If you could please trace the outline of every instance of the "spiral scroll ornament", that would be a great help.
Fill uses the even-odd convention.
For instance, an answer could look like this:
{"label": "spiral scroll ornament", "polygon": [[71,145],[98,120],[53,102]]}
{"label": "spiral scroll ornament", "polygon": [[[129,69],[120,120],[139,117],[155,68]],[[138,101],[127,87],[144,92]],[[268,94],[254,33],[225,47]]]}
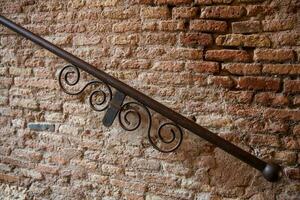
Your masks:
{"label": "spiral scroll ornament", "polygon": [[78,95],[84,92],[87,87],[90,86],[94,86],[92,91],[90,95],[89,96],[89,103],[92,109],[96,111],[103,111],[107,109],[112,98],[112,91],[108,84],[98,80],[94,80],[87,83],[80,89],[78,89],[74,91],[74,89],[78,84],[80,80],[80,72],[78,68],[78,67],[71,65],[67,65],[60,71],[59,76],[59,84],[61,88],[66,94],[73,95]]}
{"label": "spiral scroll ornament", "polygon": [[[122,128],[128,131],[133,131],[137,129],[141,125],[142,117],[141,112],[139,108],[142,108],[146,113],[148,121],[148,138],[151,145],[157,150],[164,153],[174,152],[181,144],[183,139],[183,133],[181,127],[176,124],[172,122],[167,122],[160,124],[157,131],[154,131],[155,135],[152,135],[152,117],[150,112],[148,108],[142,104],[135,102],[129,102],[122,105],[118,116],[119,122]],[[130,115],[132,116],[130,119]]]}

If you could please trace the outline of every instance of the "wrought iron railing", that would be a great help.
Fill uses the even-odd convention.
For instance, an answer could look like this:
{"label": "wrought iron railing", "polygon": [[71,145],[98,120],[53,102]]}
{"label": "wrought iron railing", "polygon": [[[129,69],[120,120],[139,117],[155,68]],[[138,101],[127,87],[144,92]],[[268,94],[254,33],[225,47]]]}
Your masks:
{"label": "wrought iron railing", "polygon": [[[103,123],[106,127],[111,125],[117,116],[122,128],[128,131],[133,131],[140,127],[143,115],[146,114],[148,125],[148,139],[152,146],[159,151],[165,153],[174,151],[179,147],[182,142],[183,136],[183,132],[182,128],[186,129],[200,137],[206,140],[251,166],[262,172],[263,175],[268,181],[273,182],[278,180],[281,173],[281,169],[279,165],[272,163],[268,163],[247,152],[228,141],[222,138],[197,124],[192,120],[185,117],[176,112],[126,84],[104,72],[94,67],[86,62],[29,31],[0,15],[0,23],[12,30],[67,61],[72,64],[63,68],[59,74],[59,82],[60,86],[65,93],[72,95],[77,95],[81,93],[90,85],[96,86],[89,96],[89,101],[91,108],[97,111],[102,111],[107,110],[103,119]],[[71,88],[77,85],[80,79],[80,69],[84,71],[98,79],[87,83],[81,90],[74,92],[70,91]],[[153,125],[152,115],[150,110],[154,111],[165,117],[169,121],[160,124],[153,137],[152,123]],[[136,101],[124,102],[125,96],[130,97]],[[163,134],[163,130],[169,130],[169,137]],[[129,115],[134,115],[136,118],[133,123]],[[113,95],[112,88],[116,90]]]}

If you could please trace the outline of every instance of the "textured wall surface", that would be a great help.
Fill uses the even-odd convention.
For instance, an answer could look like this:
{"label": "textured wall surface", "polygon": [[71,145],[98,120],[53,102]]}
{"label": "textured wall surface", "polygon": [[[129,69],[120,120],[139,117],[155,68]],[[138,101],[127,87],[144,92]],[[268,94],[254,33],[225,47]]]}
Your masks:
{"label": "textured wall surface", "polygon": [[[111,128],[104,127],[101,121],[105,113],[93,111],[88,104],[88,91],[79,96],[69,96],[59,88],[58,74],[66,62],[0,25],[0,183],[22,188],[22,195],[37,199],[122,199],[171,200],[184,199],[203,200],[240,199],[263,200],[280,200],[299,199],[300,193],[300,109],[300,63],[299,1],[294,0],[50,0],[0,0],[0,13],[41,36],[152,97],[188,117],[194,117],[198,123],[266,161],[272,160],[284,167],[282,180],[270,184],[255,170],[203,140],[186,132],[181,146],[175,153],[165,154],[157,152],[149,143],[145,127],[133,132],[124,131],[116,120]],[[92,80],[90,76],[84,75],[82,80]]]}

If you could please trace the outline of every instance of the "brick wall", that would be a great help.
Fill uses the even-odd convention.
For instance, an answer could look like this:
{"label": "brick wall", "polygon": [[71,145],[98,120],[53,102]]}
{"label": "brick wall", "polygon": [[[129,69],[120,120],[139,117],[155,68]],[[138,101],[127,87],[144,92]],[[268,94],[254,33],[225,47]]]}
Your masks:
{"label": "brick wall", "polygon": [[[299,2],[294,0],[97,0],[0,0],[0,13],[103,70],[156,99],[186,116],[195,118],[198,123],[264,160],[272,160],[284,167],[283,179],[273,184],[264,180],[260,173],[203,140],[190,134],[185,134],[183,144],[175,153],[163,154],[153,149],[147,139],[146,130],[142,128],[134,132],[124,131],[116,121],[111,128],[105,128],[100,121],[105,114],[93,111],[88,105],[86,96],[68,96],[58,86],[57,75],[66,62],[1,26],[0,27],[0,183],[14,185],[25,189],[29,198],[42,199],[135,199],[158,200],[194,199],[201,200],[240,199],[262,200],[297,199],[300,185],[300,124],[300,94]],[[82,80],[89,80],[93,77],[84,76]]]}

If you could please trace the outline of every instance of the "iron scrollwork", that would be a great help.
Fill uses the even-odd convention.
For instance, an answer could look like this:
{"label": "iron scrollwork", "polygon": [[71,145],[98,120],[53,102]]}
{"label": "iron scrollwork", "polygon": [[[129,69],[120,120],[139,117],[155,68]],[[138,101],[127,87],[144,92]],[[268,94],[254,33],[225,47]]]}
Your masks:
{"label": "iron scrollwork", "polygon": [[59,84],[61,88],[66,94],[73,95],[78,95],[84,92],[87,87],[93,85],[97,87],[93,90],[89,96],[89,103],[92,109],[96,111],[103,111],[107,109],[112,98],[112,91],[110,87],[110,86],[103,82],[98,80],[94,80],[87,83],[80,89],[77,91],[72,91],[71,92],[70,87],[74,87],[79,83],[80,77],[81,76],[78,67],[71,65],[67,65],[60,71],[59,76]]}
{"label": "iron scrollwork", "polygon": [[[129,131],[134,131],[138,129],[141,125],[142,121],[142,114],[140,108],[142,108],[146,114],[147,120],[147,125],[148,139],[151,145],[158,151],[166,153],[175,151],[181,144],[183,139],[183,132],[180,126],[172,122],[165,122],[159,125],[158,129],[156,131],[152,131],[153,122],[150,110],[147,107],[140,103],[131,101],[123,104],[120,108],[118,115],[118,120],[120,125],[124,130]],[[59,72],[59,84],[62,90],[66,93],[70,95],[78,95],[84,92],[87,87],[93,85],[98,86],[90,93],[89,98],[89,103],[92,109],[96,111],[103,111],[107,109],[112,99],[112,91],[110,86],[103,82],[98,80],[94,80],[86,83],[82,88],[77,91],[71,91],[70,89],[75,87],[79,83],[80,79],[80,73],[79,69],[75,66],[71,65],[67,65]],[[153,132],[155,133],[154,137],[152,134]],[[101,97],[99,101],[99,96]]]}
{"label": "iron scrollwork", "polygon": [[[148,134],[148,139],[151,145],[157,150],[164,153],[174,152],[181,144],[183,139],[183,132],[181,128],[176,124],[172,122],[167,122],[160,124],[154,136],[151,135],[152,131],[152,123],[153,125],[151,113],[147,107],[140,103],[136,102],[128,102],[123,105],[120,110],[118,116],[119,122],[122,128],[128,131],[133,131],[137,129],[141,124],[142,119],[140,111],[136,106],[142,108],[145,112],[147,116],[148,124],[147,130]],[[130,121],[129,114],[135,115],[135,123]]]}

